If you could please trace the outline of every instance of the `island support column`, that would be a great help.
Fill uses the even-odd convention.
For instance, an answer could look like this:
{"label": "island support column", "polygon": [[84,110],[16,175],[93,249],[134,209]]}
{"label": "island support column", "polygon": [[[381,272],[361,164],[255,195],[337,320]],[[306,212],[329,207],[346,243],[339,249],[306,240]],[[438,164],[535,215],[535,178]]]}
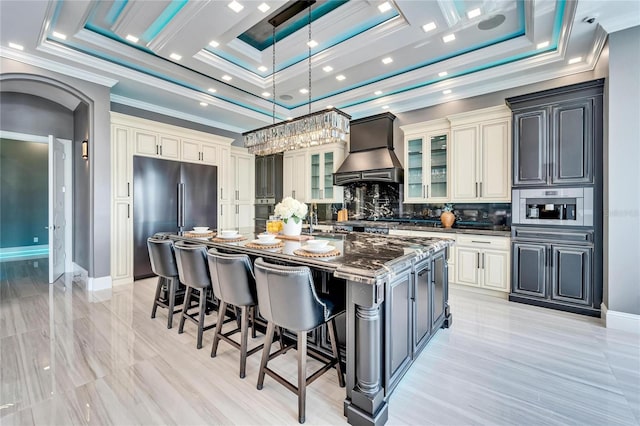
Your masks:
{"label": "island support column", "polygon": [[344,404],[344,413],[349,423],[353,425],[372,425],[379,426],[385,424],[388,418],[388,406],[384,397],[383,344],[384,325],[383,320],[384,282],[373,284],[347,280],[347,378],[346,382],[347,394]]}

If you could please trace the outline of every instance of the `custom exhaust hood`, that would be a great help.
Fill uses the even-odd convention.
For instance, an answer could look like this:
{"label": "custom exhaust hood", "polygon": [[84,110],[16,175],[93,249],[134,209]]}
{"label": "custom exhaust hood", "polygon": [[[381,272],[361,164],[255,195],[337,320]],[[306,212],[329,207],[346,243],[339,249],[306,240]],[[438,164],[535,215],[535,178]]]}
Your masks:
{"label": "custom exhaust hood", "polygon": [[350,121],[350,152],[334,175],[334,185],[343,185],[356,182],[369,181],[395,183],[403,183],[403,171],[402,166],[394,151],[393,144],[393,123],[396,117],[389,112],[373,116]]}

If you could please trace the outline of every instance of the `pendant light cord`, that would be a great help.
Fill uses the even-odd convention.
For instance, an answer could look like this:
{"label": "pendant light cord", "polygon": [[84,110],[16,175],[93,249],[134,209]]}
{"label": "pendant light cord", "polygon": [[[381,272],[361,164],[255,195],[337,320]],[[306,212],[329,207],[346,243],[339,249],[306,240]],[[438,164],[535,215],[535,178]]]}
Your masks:
{"label": "pendant light cord", "polygon": [[311,43],[312,39],[311,30],[311,5],[309,5],[308,10],[308,68],[308,87],[309,85],[308,94],[308,111],[311,115],[311,100],[312,96],[311,91],[311,79],[312,75],[311,66]]}
{"label": "pendant light cord", "polygon": [[273,38],[272,61],[272,120],[274,125],[276,121],[275,119],[276,111],[275,113],[276,107],[276,86],[275,82],[276,66],[276,28],[277,27],[273,26]]}

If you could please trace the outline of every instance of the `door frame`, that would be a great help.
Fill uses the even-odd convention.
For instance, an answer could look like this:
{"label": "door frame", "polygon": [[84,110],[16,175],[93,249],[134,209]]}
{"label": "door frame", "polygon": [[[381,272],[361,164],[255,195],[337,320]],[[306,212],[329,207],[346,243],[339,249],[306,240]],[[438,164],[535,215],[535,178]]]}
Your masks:
{"label": "door frame", "polygon": [[[63,143],[66,158],[70,160],[65,162],[65,232],[65,273],[74,271],[73,262],[73,183],[73,175],[72,140],[60,138],[56,138]],[[4,139],[21,140],[19,141],[42,143],[49,145],[49,136],[41,136],[23,133],[0,130],[0,138]]]}

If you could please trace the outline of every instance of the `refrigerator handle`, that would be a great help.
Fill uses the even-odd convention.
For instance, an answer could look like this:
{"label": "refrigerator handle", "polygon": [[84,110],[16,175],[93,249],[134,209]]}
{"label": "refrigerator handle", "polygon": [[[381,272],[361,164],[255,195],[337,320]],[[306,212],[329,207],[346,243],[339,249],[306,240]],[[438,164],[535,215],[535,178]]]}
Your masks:
{"label": "refrigerator handle", "polygon": [[185,226],[184,223],[185,208],[184,201],[184,183],[178,183],[178,188],[177,186],[178,194],[178,210],[177,214],[178,218],[178,227],[181,228]]}

